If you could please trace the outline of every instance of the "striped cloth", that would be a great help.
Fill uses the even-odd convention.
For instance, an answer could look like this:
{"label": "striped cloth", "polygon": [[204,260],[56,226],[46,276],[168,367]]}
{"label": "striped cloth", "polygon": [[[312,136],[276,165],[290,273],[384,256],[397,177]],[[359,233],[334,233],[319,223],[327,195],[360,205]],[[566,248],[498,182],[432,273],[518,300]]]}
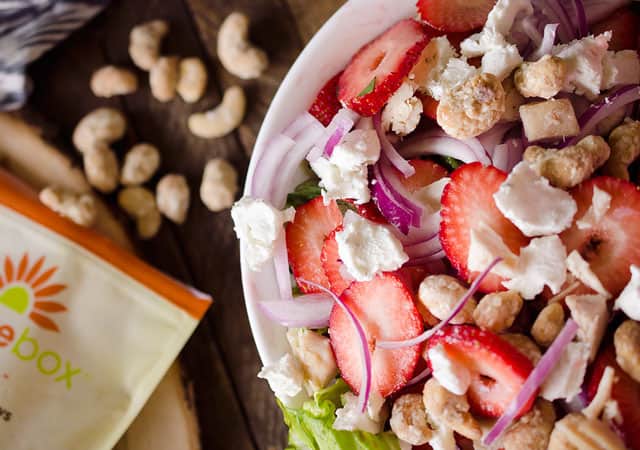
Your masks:
{"label": "striped cloth", "polygon": [[0,110],[13,110],[19,108],[25,103],[31,88],[31,83],[26,74],[26,66],[36,59],[79,27],[105,7],[109,0],[0,0]]}

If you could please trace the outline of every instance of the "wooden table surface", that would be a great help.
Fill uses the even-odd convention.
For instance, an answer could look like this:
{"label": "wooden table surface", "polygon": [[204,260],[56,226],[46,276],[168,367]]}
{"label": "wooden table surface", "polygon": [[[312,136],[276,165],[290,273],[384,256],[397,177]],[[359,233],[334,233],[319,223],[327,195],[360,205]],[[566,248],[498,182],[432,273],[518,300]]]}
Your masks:
{"label": "wooden table surface", "polygon": [[[166,272],[211,294],[216,303],[195,333],[181,356],[184,367],[193,384],[201,429],[203,449],[282,449],[286,441],[286,434],[280,413],[266,383],[256,378],[260,363],[250,331],[241,290],[238,247],[229,212],[211,213],[200,203],[198,189],[205,161],[213,157],[226,157],[244,178],[251,150],[265,113],[280,82],[304,45],[324,22],[344,1],[336,0],[114,0],[104,12],[32,66],[30,72],[35,87],[27,109],[31,117],[45,126],[45,136],[80,162],[72,147],[70,137],[75,124],[92,109],[107,105],[122,109],[129,121],[127,136],[115,146],[121,157],[133,143],[147,141],[159,146],[163,157],[160,173],[179,172],[187,176],[192,192],[192,203],[186,224],[177,227],[166,220],[157,238],[139,245],[141,252],[148,260]],[[164,44],[164,54],[203,57],[211,76],[206,96],[194,106],[177,100],[162,104],[150,96],[146,74],[139,72],[142,87],[133,95],[111,99],[95,98],[88,89],[92,71],[108,63],[133,67],[127,53],[129,31],[135,24],[157,18],[169,20],[171,30]],[[268,52],[271,62],[268,71],[260,79],[244,82],[224,71],[216,56],[216,33],[223,19],[235,9],[248,14],[252,19],[251,39]],[[185,127],[189,112],[203,110],[217,104],[222,90],[233,84],[243,85],[248,95],[248,112],[243,125],[231,135],[213,141],[193,137]]]}

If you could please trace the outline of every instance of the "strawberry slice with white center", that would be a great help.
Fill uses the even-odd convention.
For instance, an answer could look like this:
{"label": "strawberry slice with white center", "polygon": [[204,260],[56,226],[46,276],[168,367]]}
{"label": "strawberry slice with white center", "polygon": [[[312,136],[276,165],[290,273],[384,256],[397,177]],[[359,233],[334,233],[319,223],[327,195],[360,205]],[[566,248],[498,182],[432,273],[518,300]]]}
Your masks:
{"label": "strawberry slice with white center", "polygon": [[334,235],[343,229],[339,227],[326,238],[322,249],[321,258],[322,266],[329,282],[331,291],[337,295],[341,295],[344,290],[347,289],[353,280],[349,277],[346,268],[340,258],[338,251],[338,245]]}
{"label": "strawberry slice with white center", "polygon": [[615,372],[614,381],[611,393],[611,399],[616,402],[622,418],[622,422],[615,425],[630,450],[640,450],[640,384],[635,381],[625,372],[620,368],[615,359],[615,351],[612,345],[603,349],[597,357],[593,364],[587,387],[587,393],[590,400],[594,397],[596,393],[605,369],[608,365],[613,368]]}
{"label": "strawberry slice with white center", "polygon": [[363,116],[373,116],[381,110],[391,96],[400,86],[416,62],[422,51],[431,38],[423,25],[412,19],[406,19],[397,23],[373,41],[361,48],[351,61],[341,76],[338,85],[338,98],[343,105]]}
{"label": "strawberry slice with white center", "polygon": [[496,0],[418,0],[417,5],[418,12],[423,20],[433,28],[446,32],[465,32],[480,28],[486,23],[489,12],[494,8]]}
{"label": "strawberry slice with white center", "polygon": [[[471,383],[467,392],[467,396],[473,413],[492,418],[499,418],[518,394],[533,368],[531,361],[523,354],[514,347],[495,334],[470,325],[450,325],[437,332],[428,340],[426,355],[431,348],[442,345],[448,357],[467,368],[471,374]],[[526,413],[531,407],[535,399],[536,393],[531,398],[523,407],[519,415]]]}
{"label": "strawberry slice with white center", "polygon": [[[317,197],[312,200],[298,207],[293,221],[286,226],[286,242],[290,266],[296,279],[302,278],[330,289],[330,283],[326,276],[321,263],[321,254],[325,239],[332,231],[342,224],[343,216],[336,202],[332,200],[325,206],[322,197]],[[301,291],[305,293],[313,293],[320,292],[320,290],[300,281],[298,285]]]}
{"label": "strawberry slice with white center", "polygon": [[[375,348],[375,341],[380,340],[403,340],[417,337],[423,330],[423,323],[410,290],[396,274],[384,273],[367,282],[355,282],[339,296],[347,307],[351,309],[364,328],[372,355],[372,389],[385,398],[402,388],[412,377],[420,356],[421,345],[393,350]],[[349,317],[337,303],[331,311],[329,330],[331,343],[341,375],[355,393],[359,393],[362,382],[362,365],[361,356],[357,349],[361,347],[361,341]]]}
{"label": "strawberry slice with white center", "polygon": [[560,235],[568,254],[576,249],[589,264],[591,269],[600,280],[605,288],[615,297],[619,294],[630,279],[630,265],[640,265],[640,192],[635,184],[619,179],[601,176],[585,181],[572,190],[571,193],[578,206],[576,219],[582,218],[592,203],[594,186],[611,195],[610,207],[600,221],[593,228],[579,229],[575,224]]}
{"label": "strawberry slice with white center", "polygon": [[406,179],[397,171],[399,181],[410,193],[414,193],[419,190],[449,175],[446,168],[434,162],[429,160],[414,159],[409,161],[409,164],[415,169],[415,173]]}
{"label": "strawberry slice with white center", "polygon": [[[470,230],[480,224],[486,225],[499,235],[510,250],[515,254],[519,254],[520,248],[526,246],[529,240],[518,228],[505,218],[495,205],[493,195],[507,178],[506,173],[492,166],[484,167],[480,162],[463,165],[451,174],[451,180],[443,192],[442,201],[440,237],[443,248],[447,257],[460,275],[468,281],[475,279],[479,272],[469,272],[467,268],[470,242]],[[480,284],[479,290],[483,292],[494,292],[506,289],[502,286],[503,278],[491,272]]]}

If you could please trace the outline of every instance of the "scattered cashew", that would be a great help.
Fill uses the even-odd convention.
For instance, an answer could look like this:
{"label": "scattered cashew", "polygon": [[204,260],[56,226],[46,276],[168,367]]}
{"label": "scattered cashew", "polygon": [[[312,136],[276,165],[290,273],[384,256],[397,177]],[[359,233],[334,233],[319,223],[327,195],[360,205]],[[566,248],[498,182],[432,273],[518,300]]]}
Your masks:
{"label": "scattered cashew", "polygon": [[98,108],[86,115],[77,125],[73,133],[72,140],[77,150],[83,153],[90,151],[99,146],[106,146],[119,139],[124,135],[126,128],[126,120],[120,111],[112,108]]}
{"label": "scattered cashew", "polygon": [[549,440],[548,450],[624,450],[626,447],[618,435],[606,424],[596,419],[589,419],[580,413],[570,413],[562,419],[556,422]]}
{"label": "scattered cashew", "polygon": [[198,58],[186,58],[181,60],[179,66],[179,73],[177,86],[176,88],[178,93],[184,101],[190,103],[197,102],[202,96],[206,88],[208,76],[206,68],[202,60]]}
{"label": "scattered cashew", "polygon": [[555,96],[564,86],[568,70],[567,63],[562,59],[556,56],[546,55],[537,61],[533,62],[525,62],[517,69],[514,75],[514,81],[517,88],[524,97],[539,97],[549,99]]}
{"label": "scattered cashew", "polygon": [[211,160],[206,164],[200,189],[200,196],[202,201],[209,210],[217,212],[231,207],[238,189],[238,181],[237,172],[226,160],[219,158]]}
{"label": "scattered cashew", "polygon": [[423,393],[423,402],[427,413],[437,424],[441,424],[472,440],[478,440],[481,436],[481,432],[480,425],[470,412],[470,406],[468,401],[466,395],[457,395],[450,392],[446,389],[434,378],[430,378],[424,386]]}
{"label": "scattered cashew", "polygon": [[118,204],[131,218],[135,219],[138,233],[142,239],[148,239],[154,236],[159,230],[162,220],[160,213],[157,207],[154,194],[146,188],[134,186],[135,187],[128,187],[120,191],[118,195]]}
{"label": "scattered cashew", "polygon": [[248,38],[249,24],[249,19],[244,13],[234,12],[227,17],[222,24],[219,30],[217,44],[217,48],[218,56],[223,66],[231,73],[243,79],[250,79],[259,77],[268,66],[268,58],[265,52],[251,44]]}
{"label": "scattered cashew", "polygon": [[628,166],[640,155],[640,121],[626,120],[623,124],[614,129],[609,136],[609,144],[611,148],[611,155],[603,168],[604,172],[609,175],[626,180],[629,180]]}
{"label": "scattered cashew", "polygon": [[130,94],[136,91],[138,87],[138,81],[136,75],[130,70],[110,65],[101,68],[94,72],[91,78],[90,85],[92,91],[96,96],[109,98],[113,96]]}
{"label": "scattered cashew", "polygon": [[542,176],[548,179],[552,185],[561,188],[571,188],[588,178],[601,166],[607,161],[611,152],[609,146],[601,136],[587,136],[574,145],[560,149],[547,149],[537,146],[531,146],[526,149],[523,158]]}
{"label": "scattered cashew", "polygon": [[149,71],[149,83],[152,95],[158,100],[162,102],[166,102],[171,100],[175,97],[178,80],[178,74],[179,58],[172,56],[164,56],[159,58]]}
{"label": "scattered cashew", "polygon": [[196,113],[189,116],[188,123],[189,130],[196,136],[204,138],[214,138],[223,136],[229,133],[238,127],[241,123],[245,113],[246,103],[246,98],[244,92],[240,86],[232,86],[225,91],[221,104],[209,111],[202,113]]}
{"label": "scattered cashew", "polygon": [[565,314],[562,305],[557,302],[548,305],[542,309],[532,326],[531,334],[537,344],[543,347],[548,347],[555,339],[564,325]]}
{"label": "scattered cashew", "polygon": [[502,332],[511,326],[523,305],[522,297],[515,291],[507,291],[505,292],[498,292],[486,295],[481,299],[473,313],[473,319],[478,326],[496,333]]}
{"label": "scattered cashew", "polygon": [[109,193],[115,190],[118,185],[119,175],[119,171],[118,162],[115,154],[112,150],[105,146],[99,146],[83,154],[84,167],[88,182],[95,188],[104,193]]}
{"label": "scattered cashew", "polygon": [[445,92],[440,101],[437,111],[437,122],[444,130],[448,134],[459,139],[465,139],[476,136],[492,128],[506,112],[506,98],[504,89],[499,79],[490,73],[481,73],[470,78],[456,87]]}
{"label": "scattered cashew", "polygon": [[399,438],[408,443],[415,446],[425,445],[431,439],[433,432],[429,426],[426,411],[423,403],[422,396],[418,393],[408,393],[397,398],[393,405],[390,421],[390,426],[392,430]]}
{"label": "scattered cashew", "polygon": [[121,183],[126,186],[140,185],[148,181],[154,174],[158,168],[160,163],[160,153],[156,147],[147,143],[141,143],[133,146],[125,156],[121,174]]}
{"label": "scattered cashew", "polygon": [[547,450],[547,445],[556,420],[556,414],[552,403],[543,399],[538,399],[531,410],[513,423],[506,431],[502,439],[502,445],[505,450]]}
{"label": "scattered cashew", "polygon": [[[422,281],[419,287],[418,298],[419,302],[432,314],[439,319],[443,320],[448,317],[450,313],[461,298],[466,294],[467,290],[457,279],[451,276],[443,274],[437,275],[429,275]],[[473,323],[473,312],[476,307],[476,303],[475,299],[471,298],[462,309],[451,321],[452,324]]]}
{"label": "scattered cashew", "polygon": [[189,206],[190,200],[190,194],[188,185],[184,176],[175,174],[167,174],[159,182],[156,188],[156,201],[159,211],[168,218],[174,222],[180,224],[184,223]]}
{"label": "scattered cashew", "polygon": [[83,226],[88,227],[92,226],[95,222],[97,215],[95,200],[93,196],[87,193],[77,193],[58,187],[47,187],[39,193],[40,201],[46,206],[60,215],[68,218],[77,224]]}
{"label": "scattered cashew", "polygon": [[513,333],[513,334],[508,333],[506,334],[501,334],[500,338],[506,341],[523,354],[531,361],[534,366],[536,366],[542,355],[539,347],[532,339],[522,334]]}
{"label": "scattered cashew", "polygon": [[168,31],[168,24],[162,20],[154,20],[138,25],[131,30],[129,42],[129,54],[135,65],[141,69],[147,71],[155,64],[158,59],[160,52],[161,41]]}
{"label": "scattered cashew", "polygon": [[640,382],[640,355],[638,351],[640,347],[640,324],[632,320],[627,320],[619,326],[614,335],[614,343],[616,354],[616,361],[625,372],[636,381]]}
{"label": "scattered cashew", "polygon": [[519,107],[525,103],[525,99],[516,88],[512,77],[507,77],[502,83],[505,94],[505,111],[501,119],[502,121],[511,122],[518,121],[520,120]]}

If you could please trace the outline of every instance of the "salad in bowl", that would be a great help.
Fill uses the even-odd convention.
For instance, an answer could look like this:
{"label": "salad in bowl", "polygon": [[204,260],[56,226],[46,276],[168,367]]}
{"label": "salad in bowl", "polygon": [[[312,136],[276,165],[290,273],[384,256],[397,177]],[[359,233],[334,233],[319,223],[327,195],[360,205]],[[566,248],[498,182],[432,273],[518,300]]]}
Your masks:
{"label": "salad in bowl", "polygon": [[254,151],[243,198],[233,206],[232,215],[241,246],[243,285],[253,332],[264,366],[258,375],[270,384],[289,428],[289,448],[296,449],[556,449],[640,449],[640,195],[637,159],[640,154],[638,23],[640,18],[626,0],[459,0],[353,1],[348,2],[311,41],[284,81],[268,113]]}

